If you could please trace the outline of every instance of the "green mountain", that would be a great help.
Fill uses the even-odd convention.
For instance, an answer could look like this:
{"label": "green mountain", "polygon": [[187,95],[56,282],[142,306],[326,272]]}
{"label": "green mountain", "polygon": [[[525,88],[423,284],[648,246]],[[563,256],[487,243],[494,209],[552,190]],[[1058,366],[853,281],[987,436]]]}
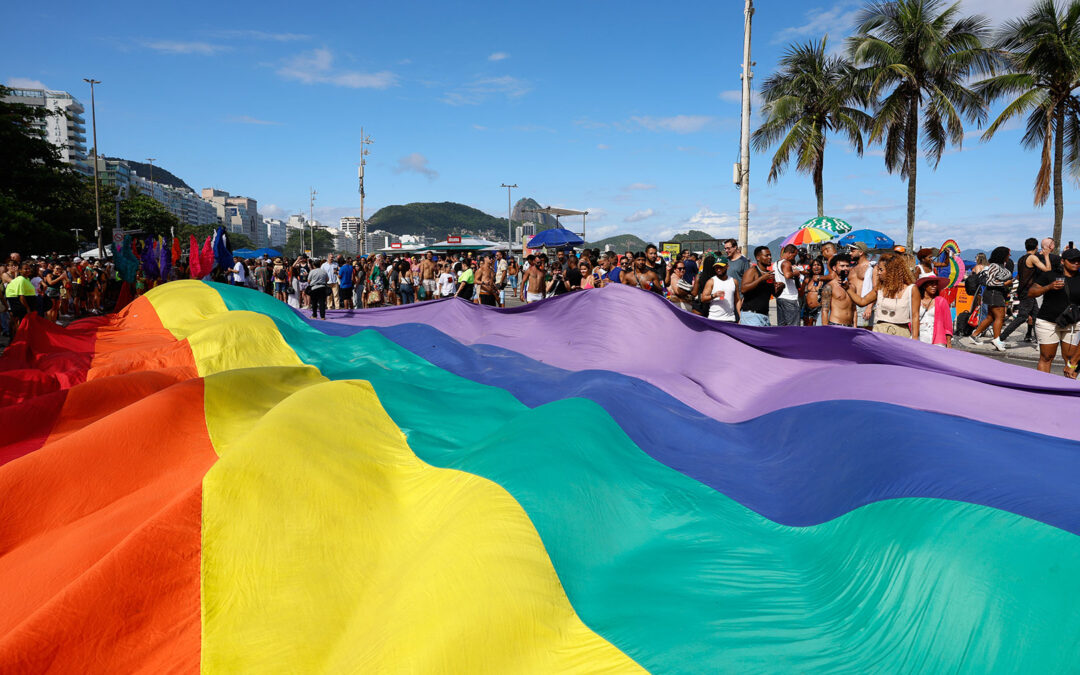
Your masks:
{"label": "green mountain", "polygon": [[387,206],[380,209],[368,220],[368,230],[381,229],[397,235],[407,234],[434,237],[440,241],[450,235],[475,236],[504,241],[507,233],[507,221],[466,205],[452,202],[439,203],[415,203]]}
{"label": "green mountain", "polygon": [[513,222],[527,222],[536,223],[535,231],[538,232],[556,227],[559,223],[555,216],[530,212],[541,209],[540,204],[530,197],[519,199],[513,208],[512,215]]}
{"label": "green mountain", "polygon": [[635,235],[631,234],[621,234],[586,244],[590,248],[598,248],[602,251],[605,250],[605,246],[610,245],[612,250],[620,253],[628,251],[644,251],[648,243]]}
{"label": "green mountain", "polygon": [[[155,164],[153,167],[153,182],[188,190],[195,191],[181,179],[167,170],[163,167]],[[105,159],[113,161],[123,161],[127,163],[131,169],[141,177],[149,180],[151,176],[151,168],[150,164],[127,159],[111,157],[105,157]]]}
{"label": "green mountain", "polygon": [[690,232],[677,234],[672,237],[671,241],[679,242],[686,241],[697,241],[718,239],[715,236],[703,231],[693,230],[688,231]]}

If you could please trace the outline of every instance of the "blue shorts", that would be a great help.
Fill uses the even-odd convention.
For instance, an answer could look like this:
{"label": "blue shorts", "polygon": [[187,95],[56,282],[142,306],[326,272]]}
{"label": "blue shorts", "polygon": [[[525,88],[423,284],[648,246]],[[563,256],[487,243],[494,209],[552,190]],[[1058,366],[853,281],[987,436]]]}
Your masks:
{"label": "blue shorts", "polygon": [[753,326],[766,327],[770,326],[769,317],[766,315],[743,310],[740,314],[740,324],[744,325]]}

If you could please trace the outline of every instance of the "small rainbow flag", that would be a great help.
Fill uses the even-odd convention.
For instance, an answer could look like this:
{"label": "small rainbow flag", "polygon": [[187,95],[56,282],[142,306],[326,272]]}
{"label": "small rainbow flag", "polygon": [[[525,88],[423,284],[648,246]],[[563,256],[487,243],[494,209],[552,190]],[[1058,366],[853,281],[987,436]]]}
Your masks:
{"label": "small rainbow flag", "polygon": [[32,317],[0,360],[0,672],[674,672],[1061,672],[1075,669],[1080,651],[1080,388],[1075,382],[909,340],[847,328],[754,328],[710,322],[636,289],[617,285],[502,311],[452,299],[394,308],[338,313],[314,322],[261,292],[196,281],[162,284],[114,316],[79,321],[64,329]]}

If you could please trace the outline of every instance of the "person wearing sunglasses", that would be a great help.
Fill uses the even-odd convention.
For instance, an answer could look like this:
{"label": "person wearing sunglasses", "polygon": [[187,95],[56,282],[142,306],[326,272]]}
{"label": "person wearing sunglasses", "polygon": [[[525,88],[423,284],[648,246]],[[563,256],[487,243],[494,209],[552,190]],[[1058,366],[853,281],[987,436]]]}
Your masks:
{"label": "person wearing sunglasses", "polygon": [[685,261],[674,264],[668,289],[670,299],[675,305],[688,312],[692,311],[693,307],[692,302],[692,296],[693,284],[689,280],[686,271]]}

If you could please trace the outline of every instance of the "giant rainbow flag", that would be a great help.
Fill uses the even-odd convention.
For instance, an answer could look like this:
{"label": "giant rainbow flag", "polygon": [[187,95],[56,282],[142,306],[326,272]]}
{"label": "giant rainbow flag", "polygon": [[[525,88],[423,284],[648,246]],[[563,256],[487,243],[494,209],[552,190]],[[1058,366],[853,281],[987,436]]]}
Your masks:
{"label": "giant rainbow flag", "polygon": [[579,293],[507,311],[450,300],[308,320],[265,294],[213,284],[181,280],[160,286],[115,316],[78,322],[64,329],[36,320],[0,361],[0,672],[637,672],[1065,672],[1080,665],[1080,388],[1076,383],[975,356],[854,329],[762,329],[716,325],[626,286]]}

